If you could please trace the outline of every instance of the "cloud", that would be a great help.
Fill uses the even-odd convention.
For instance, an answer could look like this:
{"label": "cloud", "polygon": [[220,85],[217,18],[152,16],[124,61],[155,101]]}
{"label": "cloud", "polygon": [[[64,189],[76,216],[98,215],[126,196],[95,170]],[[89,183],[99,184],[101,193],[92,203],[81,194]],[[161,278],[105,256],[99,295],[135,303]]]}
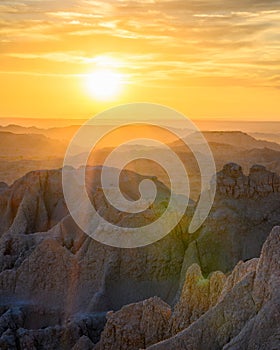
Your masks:
{"label": "cloud", "polygon": [[56,62],[60,64],[65,62],[77,66],[92,65],[96,65],[96,57],[102,56],[119,58],[120,63],[118,68],[126,70],[140,81],[159,81],[164,80],[178,84],[178,80],[184,80],[187,84],[193,77],[192,84],[206,82],[214,84],[214,80],[220,84],[247,84],[268,86],[268,82],[272,82],[280,68],[280,42],[279,38],[280,22],[280,9],[279,0],[246,0],[226,1],[194,0],[190,1],[180,0],[109,0],[105,2],[100,0],[76,0],[70,1],[38,0],[2,1],[0,7],[2,15],[0,23],[0,33],[3,46],[0,60],[10,57],[12,66],[14,58],[22,61],[23,67],[26,60]]}

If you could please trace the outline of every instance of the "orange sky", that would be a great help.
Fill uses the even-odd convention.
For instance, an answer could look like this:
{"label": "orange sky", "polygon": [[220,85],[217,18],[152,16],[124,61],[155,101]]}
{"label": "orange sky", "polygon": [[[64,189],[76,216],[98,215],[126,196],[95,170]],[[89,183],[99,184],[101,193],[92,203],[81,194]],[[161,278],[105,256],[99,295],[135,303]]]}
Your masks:
{"label": "orange sky", "polygon": [[[233,1],[179,0],[108,0],[60,0],[0,0],[0,75],[1,82],[0,117],[77,118],[86,118],[93,114],[116,104],[139,101],[147,101],[164,104],[177,109],[192,118],[206,118],[238,120],[280,120],[280,0],[237,0]],[[123,76],[122,91],[111,99],[101,101],[90,94],[86,85],[87,76],[97,69],[106,67]]]}

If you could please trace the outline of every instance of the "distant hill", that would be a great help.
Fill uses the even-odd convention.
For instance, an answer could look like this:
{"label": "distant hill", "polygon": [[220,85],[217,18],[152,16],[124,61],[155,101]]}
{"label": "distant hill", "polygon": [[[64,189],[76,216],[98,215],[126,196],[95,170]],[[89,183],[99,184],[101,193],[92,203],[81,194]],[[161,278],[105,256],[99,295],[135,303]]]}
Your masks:
{"label": "distant hill", "polygon": [[69,126],[63,127],[55,127],[47,129],[35,127],[25,127],[17,125],[11,124],[12,125],[4,126],[0,126],[0,132],[10,132],[16,134],[38,134],[43,135],[50,138],[62,140],[70,140],[73,136],[80,126],[78,125]]}
{"label": "distant hill", "polygon": [[[209,143],[229,145],[240,148],[247,149],[269,148],[280,152],[280,144],[276,143],[280,141],[280,134],[252,133],[247,133],[240,131],[205,131],[203,133]],[[0,126],[0,132],[11,132],[15,134],[38,134],[43,135],[49,138],[65,141],[69,142],[81,125],[75,125],[63,127],[55,127],[46,129],[35,127],[25,127],[12,124],[7,126]],[[104,131],[105,126],[101,125],[97,127],[95,125],[94,128],[96,133],[96,128],[100,129],[100,136]],[[171,146],[177,146],[181,143],[174,141]],[[192,140],[196,141],[192,134]],[[187,139],[189,135],[184,138]],[[198,138],[196,142],[199,142]]]}
{"label": "distant hill", "polygon": [[264,141],[266,140],[260,140],[256,139],[248,134],[240,131],[224,132],[216,131],[211,131],[209,132],[203,132],[204,135],[208,141],[208,142],[212,142],[228,144],[240,148],[252,149],[265,148],[269,148],[273,150],[280,151],[280,145],[274,142]]}
{"label": "distant hill", "polygon": [[[64,155],[68,144],[67,138],[74,134],[78,126],[74,126],[62,128],[42,129],[32,127],[26,128],[14,125],[8,127],[0,128],[6,132],[0,131],[0,180],[10,184],[17,178],[32,170],[41,169],[62,168]],[[271,171],[280,173],[280,167],[279,163],[280,153],[280,145],[270,142],[258,140],[242,132],[237,131],[235,132],[206,132],[204,133],[212,150],[218,171],[227,162],[234,162],[240,164],[246,174],[252,165],[259,164],[266,166]],[[192,183],[193,198],[196,198],[199,193],[200,183],[200,177],[197,163],[190,150],[185,147],[181,142],[177,141],[170,144],[175,150],[186,166]],[[131,170],[143,175],[155,175],[168,186],[170,185],[168,178],[162,168],[149,160],[142,160],[128,165],[127,169]],[[92,153],[88,163],[94,166],[102,164],[113,149],[112,147],[100,149]],[[126,147],[125,151],[133,155],[141,155],[141,151],[145,148],[149,152],[152,158],[154,152],[154,148],[150,146],[131,145]],[[78,166],[83,155],[84,150],[82,147],[74,158]],[[46,135],[39,134],[42,130]],[[15,133],[7,131],[12,129]],[[24,130],[24,134],[19,133]]]}
{"label": "distant hill", "polygon": [[[246,149],[256,149],[269,148],[273,150],[280,151],[280,145],[276,143],[263,140],[258,140],[246,133],[239,131],[204,131],[203,134],[208,142],[211,143],[229,145],[245,150]],[[191,143],[195,144],[200,142],[199,136],[195,134],[191,134],[185,138],[185,141]],[[173,147],[180,147],[182,143],[180,141],[176,141],[170,145]]]}
{"label": "distant hill", "polygon": [[260,140],[264,140],[272,142],[279,143],[280,145],[280,133],[266,133],[256,132],[254,133],[247,133],[250,135],[255,138]]}
{"label": "distant hill", "polygon": [[[168,131],[157,129],[153,126],[149,125],[137,125],[137,127],[132,127],[128,132],[124,132],[125,126],[118,128],[117,131],[110,134],[110,138],[106,138],[106,141],[99,143],[99,148],[108,147],[114,147],[126,141],[125,135],[130,135],[131,138],[142,138],[144,134],[145,137],[153,139],[156,132],[157,137],[161,137],[165,142],[172,142],[178,138]],[[63,127],[55,127],[46,129],[35,127],[26,127],[15,125],[9,125],[7,126],[0,126],[0,132],[8,132],[16,134],[32,134],[36,135],[38,134],[43,135],[49,138],[67,142],[69,143],[80,127],[80,125],[75,125]],[[85,147],[88,145],[87,141],[93,138],[97,138],[102,137],[108,133],[108,127],[113,129],[116,125],[104,124],[98,125],[89,125],[84,128],[85,136],[80,142],[79,147]],[[171,127],[171,131],[179,130],[175,127]],[[190,132],[186,132],[187,135]]]}
{"label": "distant hill", "polygon": [[0,132],[0,157],[8,157],[11,159],[20,158],[29,159],[33,159],[49,157],[51,158],[64,156],[65,151],[67,146],[67,143],[58,140],[54,140],[47,137],[43,135],[37,134],[16,134],[9,132]]}

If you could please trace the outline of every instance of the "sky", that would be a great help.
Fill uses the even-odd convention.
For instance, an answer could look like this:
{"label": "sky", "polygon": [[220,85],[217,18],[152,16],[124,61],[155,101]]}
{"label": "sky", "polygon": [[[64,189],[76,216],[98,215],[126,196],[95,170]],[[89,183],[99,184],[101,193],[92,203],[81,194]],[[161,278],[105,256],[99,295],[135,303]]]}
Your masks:
{"label": "sky", "polygon": [[[280,0],[207,0],[110,0],[106,1],[92,0],[0,0],[0,117],[61,118],[84,119],[107,108],[120,104],[143,101],[163,104],[176,109],[194,120],[203,119],[276,121],[280,119]],[[93,94],[89,85],[103,85],[105,91],[113,81],[95,81],[95,72],[109,71],[112,77],[118,76],[118,90],[112,96],[105,98]]]}

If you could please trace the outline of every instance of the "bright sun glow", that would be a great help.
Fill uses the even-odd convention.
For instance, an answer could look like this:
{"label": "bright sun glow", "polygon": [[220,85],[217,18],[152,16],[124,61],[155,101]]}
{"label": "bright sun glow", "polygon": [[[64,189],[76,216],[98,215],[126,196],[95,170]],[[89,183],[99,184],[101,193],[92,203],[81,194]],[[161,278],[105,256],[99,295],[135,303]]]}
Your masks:
{"label": "bright sun glow", "polygon": [[96,99],[103,100],[108,100],[116,98],[119,93],[120,93],[122,85],[122,75],[110,69],[99,69],[94,72],[86,76],[86,83],[89,91]]}

